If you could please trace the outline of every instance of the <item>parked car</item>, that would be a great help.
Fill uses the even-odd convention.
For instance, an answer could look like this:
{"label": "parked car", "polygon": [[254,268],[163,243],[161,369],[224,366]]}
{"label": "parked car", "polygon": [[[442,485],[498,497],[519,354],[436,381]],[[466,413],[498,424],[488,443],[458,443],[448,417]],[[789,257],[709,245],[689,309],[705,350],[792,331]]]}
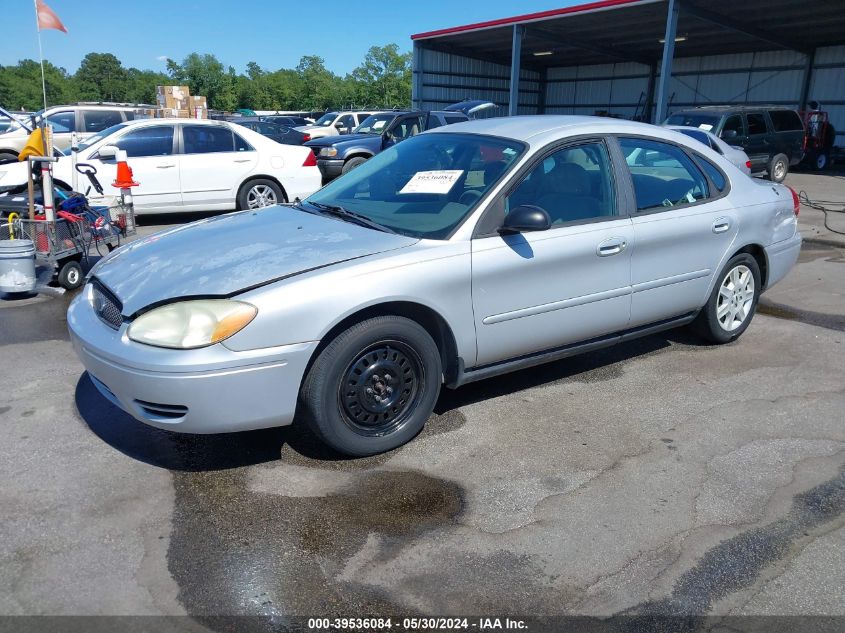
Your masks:
{"label": "parked car", "polygon": [[356,127],[365,119],[375,112],[371,111],[342,111],[340,112],[329,112],[320,117],[313,125],[300,126],[295,128],[299,131],[307,133],[311,135],[312,139],[328,136],[333,136],[350,133]]}
{"label": "parked car", "polygon": [[251,118],[244,117],[230,122],[247,128],[256,132],[279,143],[294,145],[301,145],[312,138],[308,134],[273,122],[261,120],[257,118]]}
{"label": "parked car", "polygon": [[679,111],[668,117],[664,123],[671,126],[697,127],[713,133],[731,145],[741,146],[751,160],[751,170],[754,175],[765,173],[771,181],[779,183],[783,181],[791,166],[797,165],[802,161],[804,152],[804,126],[800,116],[795,110],[776,106],[708,106]]}
{"label": "parked car", "polygon": [[310,124],[313,122],[301,116],[285,115],[266,115],[261,117],[261,119],[267,121],[288,127],[305,126]]}
{"label": "parked car", "polygon": [[[53,129],[53,145],[61,150],[69,149],[71,142],[71,133],[76,131],[78,140],[84,140],[116,124],[136,119],[137,106],[97,105],[73,105],[57,106],[37,112],[34,116],[37,125],[44,117]],[[19,120],[10,125],[6,131],[0,134],[0,163],[15,161],[28,140],[29,132]]]}
{"label": "parked car", "polygon": [[[108,399],[150,426],[191,433],[218,433],[290,424],[296,411],[323,441],[349,455],[367,455],[395,448],[417,435],[431,413],[442,385],[453,387],[690,323],[710,343],[734,342],[749,327],[761,292],[784,277],[797,260],[802,241],[797,229],[798,199],[788,187],[750,179],[719,154],[682,134],[642,123],[588,117],[528,116],[467,122],[439,128],[394,145],[299,203],[207,219],[125,245],[93,267],[86,290],[70,304],[67,319],[74,347],[97,388]],[[646,166],[635,161],[644,150],[661,155]]]}
{"label": "parked car", "polygon": [[739,146],[733,146],[728,144],[711,132],[695,127],[673,126],[665,126],[671,129],[680,132],[704,144],[725,157],[739,169],[750,176],[752,164],[747,154]]}
{"label": "parked car", "polygon": [[458,112],[433,112],[403,111],[378,113],[367,118],[349,135],[324,137],[308,141],[305,145],[313,149],[324,181],[330,180],[359,166],[384,149],[426,130],[441,126],[469,120],[466,114]]}
{"label": "parked car", "polygon": [[[95,166],[107,197],[119,194],[119,190],[110,186],[116,175],[116,150],[126,150],[138,186],[133,192],[136,213],[195,211],[219,211],[256,208],[305,197],[320,187],[321,179],[313,153],[307,148],[280,144],[242,126],[222,121],[182,119],[147,119],[115,125],[90,138],[79,146],[77,161]],[[27,182],[27,165],[21,163],[0,166],[0,186],[16,185]],[[70,188],[74,179],[69,149],[54,165],[54,178],[61,187]],[[88,196],[93,204],[101,200],[93,190]]]}

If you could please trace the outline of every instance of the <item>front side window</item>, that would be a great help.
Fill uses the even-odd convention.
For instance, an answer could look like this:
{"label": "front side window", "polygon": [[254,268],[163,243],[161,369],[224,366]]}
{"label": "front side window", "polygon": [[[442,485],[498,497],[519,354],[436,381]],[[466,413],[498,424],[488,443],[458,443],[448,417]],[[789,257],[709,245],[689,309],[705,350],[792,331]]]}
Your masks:
{"label": "front side window", "polygon": [[340,118],[340,123],[342,128],[349,130],[353,129],[356,125],[354,117],[351,115],[346,115]]}
{"label": "front side window", "polygon": [[517,141],[478,135],[438,133],[420,135],[388,148],[341,178],[336,179],[305,200],[304,209],[318,213],[320,209],[309,204],[338,206],[366,217],[400,234],[424,239],[445,239],[472,211],[478,202],[510,169],[524,150],[524,145]]}
{"label": "front side window", "polygon": [[228,128],[220,126],[196,126],[186,125],[182,127],[184,150],[184,154],[194,154],[228,152],[234,151],[234,135]]}
{"label": "front side window", "polygon": [[763,134],[767,133],[767,128],[765,118],[762,113],[749,113],[747,116],[748,130],[748,134],[751,135]]}
{"label": "front side window", "polygon": [[629,138],[620,138],[619,142],[627,163],[632,178],[639,212],[661,210],[694,203],[707,198],[709,194],[706,178],[682,149],[676,146],[652,140]]}
{"label": "front side window", "polygon": [[84,123],[84,131],[87,133],[96,133],[114,125],[121,123],[123,119],[120,112],[116,111],[102,110],[87,110],[82,112]]}
{"label": "front side window", "polygon": [[543,208],[549,215],[553,225],[611,216],[615,216],[615,198],[609,157],[604,143],[596,141],[565,148],[557,151],[543,159],[522,181],[505,201],[505,214],[519,205],[534,205]]}
{"label": "front side window", "polygon": [[723,138],[730,138],[740,136],[744,136],[744,129],[741,115],[731,115],[726,119],[721,132]]}
{"label": "front side window", "polygon": [[76,130],[75,117],[75,112],[63,112],[55,113],[47,117],[47,121],[53,128],[54,133],[69,133]]}
{"label": "front side window", "polygon": [[173,143],[174,127],[169,126],[159,126],[143,127],[129,132],[114,143],[119,149],[127,151],[127,157],[134,158],[156,156],[165,156],[173,154]]}
{"label": "front side window", "polygon": [[389,134],[392,139],[396,141],[400,141],[415,135],[421,132],[423,127],[421,116],[405,117],[399,121],[390,129]]}

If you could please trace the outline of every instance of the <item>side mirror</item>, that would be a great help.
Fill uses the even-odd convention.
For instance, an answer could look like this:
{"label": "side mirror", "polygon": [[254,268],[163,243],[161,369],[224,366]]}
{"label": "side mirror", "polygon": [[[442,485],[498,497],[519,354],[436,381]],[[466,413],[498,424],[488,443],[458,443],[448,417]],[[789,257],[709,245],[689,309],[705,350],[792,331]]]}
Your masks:
{"label": "side mirror", "polygon": [[334,125],[334,127],[338,129],[342,129],[344,128],[344,124],[341,122],[336,122]]}
{"label": "side mirror", "polygon": [[731,139],[735,139],[738,135],[737,131],[733,129],[723,130],[720,134],[720,138],[726,140]]}
{"label": "side mirror", "polygon": [[116,146],[110,145],[105,145],[98,150],[97,154],[97,158],[101,160],[115,160],[118,149]]}
{"label": "side mirror", "polygon": [[545,210],[538,206],[532,205],[519,205],[510,211],[506,216],[503,224],[499,231],[501,233],[515,233],[541,231],[548,230],[551,226],[551,220],[549,215]]}

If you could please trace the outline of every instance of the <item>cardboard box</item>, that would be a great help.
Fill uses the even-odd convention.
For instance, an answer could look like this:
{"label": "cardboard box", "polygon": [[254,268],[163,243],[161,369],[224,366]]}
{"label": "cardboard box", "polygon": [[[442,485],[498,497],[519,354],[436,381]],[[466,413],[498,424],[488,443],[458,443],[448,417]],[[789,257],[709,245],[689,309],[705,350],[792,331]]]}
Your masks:
{"label": "cardboard box", "polygon": [[157,118],[191,118],[191,113],[187,108],[183,109],[171,108],[160,108],[157,112]]}
{"label": "cardboard box", "polygon": [[157,86],[157,101],[160,108],[165,108],[181,110],[189,108],[190,94],[188,86]]}
{"label": "cardboard box", "polygon": [[205,96],[189,96],[189,105],[190,115],[192,118],[203,119],[208,118],[207,100]]}

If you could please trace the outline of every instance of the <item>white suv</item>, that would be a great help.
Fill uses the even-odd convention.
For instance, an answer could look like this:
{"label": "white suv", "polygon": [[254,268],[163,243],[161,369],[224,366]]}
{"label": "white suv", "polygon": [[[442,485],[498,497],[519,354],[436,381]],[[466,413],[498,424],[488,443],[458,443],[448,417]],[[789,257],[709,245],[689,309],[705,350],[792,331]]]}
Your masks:
{"label": "white suv", "polygon": [[311,139],[350,133],[355,128],[365,119],[376,112],[372,111],[363,112],[355,111],[335,111],[328,112],[322,116],[312,125],[297,127],[293,129],[310,134]]}
{"label": "white suv", "polygon": [[[77,132],[77,138],[81,141],[114,125],[140,117],[141,107],[132,106],[89,104],[79,104],[52,107],[35,115],[37,125],[44,116],[53,129],[53,145],[61,150],[69,149],[71,142],[71,132]],[[18,121],[13,121],[4,133],[0,134],[0,163],[17,160],[18,155],[25,145],[29,135],[27,129]]]}

